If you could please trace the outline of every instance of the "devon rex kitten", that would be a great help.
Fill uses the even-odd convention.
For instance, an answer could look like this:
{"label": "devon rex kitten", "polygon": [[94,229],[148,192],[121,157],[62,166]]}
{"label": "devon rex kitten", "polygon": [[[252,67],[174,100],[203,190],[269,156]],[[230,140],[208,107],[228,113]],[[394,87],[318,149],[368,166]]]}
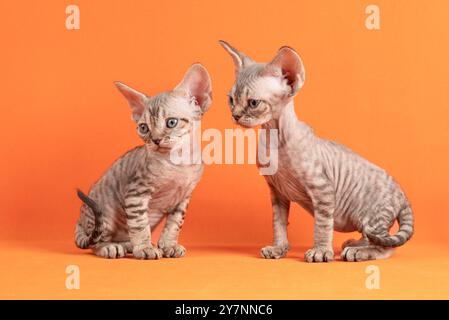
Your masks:
{"label": "devon rex kitten", "polygon": [[[408,200],[396,182],[384,170],[369,162],[342,145],[317,137],[309,126],[297,119],[294,109],[293,98],[304,83],[305,75],[303,63],[297,53],[289,47],[282,47],[270,63],[257,63],[225,42],[219,42],[233,59],[236,70],[236,81],[229,95],[229,103],[234,121],[244,127],[253,127],[259,125],[266,129],[278,129],[278,169],[275,174],[265,176],[271,191],[273,214],[274,244],[261,249],[261,255],[265,258],[282,258],[289,249],[287,235],[288,213],[291,200],[296,202],[314,216],[314,247],[305,253],[305,261],[310,262],[327,262],[334,259],[332,242],[334,229],[343,232],[359,231],[363,234],[360,240],[350,240],[343,243],[342,259],[348,261],[358,261],[390,257],[394,247],[404,244],[413,234],[413,215]],[[400,228],[396,235],[389,235],[389,230],[395,220],[399,221]]]}
{"label": "devon rex kitten", "polygon": [[[83,203],[75,233],[76,245],[80,248],[91,247],[96,255],[107,258],[123,258],[127,252],[132,253],[136,259],[158,259],[162,257],[182,257],[186,251],[178,242],[178,236],[184,220],[184,216],[193,190],[202,176],[203,168],[202,164],[185,164],[177,165],[171,161],[170,155],[186,143],[190,144],[195,122],[200,120],[209,107],[212,100],[210,78],[206,69],[201,64],[194,64],[187,72],[183,80],[174,90],[149,97],[119,82],[115,84],[128,101],[132,111],[132,117],[137,126],[137,133],[145,144],[129,151],[116,161],[109,169],[92,187],[87,197],[79,190],[78,194]],[[156,247],[151,244],[151,231],[166,216],[166,223]]]}

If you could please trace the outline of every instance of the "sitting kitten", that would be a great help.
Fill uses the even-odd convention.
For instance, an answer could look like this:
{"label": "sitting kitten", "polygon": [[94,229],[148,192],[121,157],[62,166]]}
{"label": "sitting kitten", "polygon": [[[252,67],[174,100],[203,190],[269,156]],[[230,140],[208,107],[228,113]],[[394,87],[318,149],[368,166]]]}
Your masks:
{"label": "sitting kitten", "polygon": [[[79,248],[92,247],[96,255],[107,258],[123,258],[127,252],[132,253],[136,259],[157,259],[163,257],[182,257],[186,251],[178,242],[178,236],[184,220],[184,216],[193,190],[202,176],[203,168],[202,164],[176,165],[170,159],[171,150],[177,150],[186,143],[190,143],[194,128],[194,122],[199,121],[211,104],[211,82],[207,71],[200,63],[190,67],[181,83],[172,91],[149,97],[117,81],[116,86],[127,99],[132,111],[132,118],[136,122],[138,134],[145,144],[129,151],[116,161],[109,169],[92,187],[88,197],[78,190],[78,194],[83,203],[75,232],[76,244]],[[166,223],[156,247],[151,244],[151,232],[165,216]]]}
{"label": "sitting kitten", "polygon": [[[263,258],[282,258],[289,249],[287,234],[288,214],[291,201],[296,202],[314,216],[314,247],[306,252],[305,257],[306,262],[327,262],[333,260],[334,256],[332,242],[334,229],[343,232],[359,231],[363,234],[360,240],[350,240],[343,243],[342,259],[348,261],[358,261],[385,258],[390,256],[394,247],[404,244],[413,235],[413,214],[407,199],[395,181],[382,169],[369,162],[342,145],[315,136],[311,128],[297,119],[294,109],[293,98],[304,82],[305,76],[303,64],[297,53],[289,47],[282,47],[269,64],[257,63],[225,42],[219,42],[232,57],[236,68],[236,81],[229,95],[229,103],[234,121],[244,127],[253,127],[259,125],[266,129],[278,129],[278,169],[275,174],[265,176],[271,191],[273,213],[274,245],[264,247],[261,251]],[[396,235],[390,236],[388,232],[395,220],[399,221],[400,228]]]}

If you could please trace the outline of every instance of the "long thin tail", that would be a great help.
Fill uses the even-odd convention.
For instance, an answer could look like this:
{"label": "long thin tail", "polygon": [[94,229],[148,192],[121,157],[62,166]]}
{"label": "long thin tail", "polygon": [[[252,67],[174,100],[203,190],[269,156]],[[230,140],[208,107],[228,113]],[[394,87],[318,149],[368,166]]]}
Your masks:
{"label": "long thin tail", "polygon": [[76,242],[77,246],[84,249],[88,247],[93,244],[97,243],[100,239],[103,231],[103,226],[102,219],[103,215],[99,205],[91,198],[82,192],[81,190],[77,189],[77,194],[81,201],[89,207],[92,211],[94,215],[94,229],[91,234],[87,234],[80,224],[77,225],[77,237]]}
{"label": "long thin tail", "polygon": [[367,236],[374,244],[386,247],[397,247],[402,245],[408,241],[412,236],[414,232],[414,219],[412,211],[409,205],[406,208],[402,209],[397,218],[399,224],[399,228],[398,232],[394,235],[389,235],[387,231],[385,234],[377,235],[372,233],[366,232],[365,233]]}

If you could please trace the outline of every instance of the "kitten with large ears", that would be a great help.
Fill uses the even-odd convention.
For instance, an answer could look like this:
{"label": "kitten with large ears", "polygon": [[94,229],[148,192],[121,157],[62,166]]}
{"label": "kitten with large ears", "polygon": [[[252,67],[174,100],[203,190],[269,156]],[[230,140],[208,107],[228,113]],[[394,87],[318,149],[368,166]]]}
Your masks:
{"label": "kitten with large ears", "polygon": [[[180,84],[174,90],[150,97],[117,81],[116,86],[128,101],[132,112],[132,117],[136,124],[138,135],[145,144],[131,150],[118,159],[92,187],[88,196],[78,190],[78,194],[83,203],[75,233],[75,243],[80,248],[92,248],[96,255],[106,258],[120,258],[131,252],[138,259],[157,259],[163,257],[182,257],[186,251],[184,247],[178,243],[179,232],[183,224],[186,211],[192,192],[202,176],[203,168],[202,164],[176,164],[171,160],[170,155],[184,146],[191,143],[195,124],[209,108],[211,101],[211,82],[207,71],[201,64],[195,64],[188,70]],[[156,247],[151,244],[151,232],[164,218],[166,222]]]}
{"label": "kitten with large ears", "polygon": [[[236,80],[229,94],[229,103],[234,121],[243,127],[253,127],[259,125],[267,129],[273,128],[278,130],[278,171],[274,174],[265,176],[271,191],[274,237],[273,244],[262,248],[261,255],[265,258],[281,258],[287,253],[289,246],[287,235],[287,228],[290,203],[295,201],[314,216],[314,246],[305,253],[305,261],[310,262],[327,262],[334,259],[333,240],[333,231],[349,232],[357,231],[363,234],[359,240],[349,240],[344,243],[341,258],[347,261],[357,261],[386,258],[392,254],[393,248],[402,245],[411,238],[414,228],[413,214],[406,196],[391,176],[384,170],[369,162],[342,145],[317,137],[309,126],[298,120],[294,110],[293,98],[305,82],[305,72],[301,58],[292,48],[282,47],[270,63],[258,63],[225,42],[219,42],[231,56],[235,65]],[[399,231],[394,235],[390,235],[389,230],[396,220],[399,222]]]}

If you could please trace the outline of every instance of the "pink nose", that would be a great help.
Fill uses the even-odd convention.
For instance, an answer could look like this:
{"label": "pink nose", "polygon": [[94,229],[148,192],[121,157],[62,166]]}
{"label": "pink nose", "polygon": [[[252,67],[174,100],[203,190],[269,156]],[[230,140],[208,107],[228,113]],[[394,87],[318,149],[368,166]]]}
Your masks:
{"label": "pink nose", "polygon": [[159,145],[161,141],[161,139],[153,139],[152,141],[157,145]]}

